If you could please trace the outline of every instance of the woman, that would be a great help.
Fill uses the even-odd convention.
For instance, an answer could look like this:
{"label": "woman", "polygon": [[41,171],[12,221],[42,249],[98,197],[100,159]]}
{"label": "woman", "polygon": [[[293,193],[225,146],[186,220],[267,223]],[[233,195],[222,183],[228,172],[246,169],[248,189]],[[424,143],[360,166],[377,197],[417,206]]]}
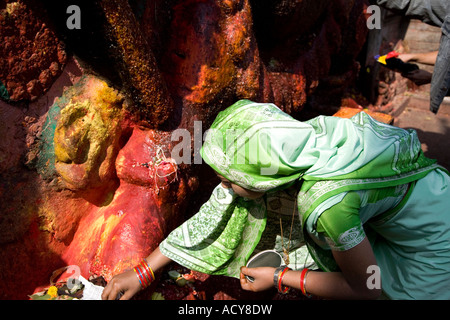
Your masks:
{"label": "woman", "polygon": [[[376,121],[362,112],[349,119],[321,116],[305,122],[295,120],[272,104],[261,104],[243,99],[219,114],[208,133],[201,151],[203,159],[216,171],[222,181],[197,214],[173,231],[139,267],[114,277],[105,289],[103,299],[113,299],[122,291],[124,299],[129,298],[154,279],[153,273],[173,260],[191,269],[211,274],[227,275],[240,278],[242,288],[254,291],[265,290],[275,285],[281,293],[291,287],[299,289],[304,293],[327,298],[349,299],[376,298],[383,292],[391,299],[450,299],[450,217],[448,208],[450,204],[449,176],[447,171],[423,155],[415,131],[397,128]],[[278,268],[266,267],[251,268],[243,267],[251,255],[260,250],[272,248],[282,253],[287,267]],[[381,283],[375,278],[380,269]]]}

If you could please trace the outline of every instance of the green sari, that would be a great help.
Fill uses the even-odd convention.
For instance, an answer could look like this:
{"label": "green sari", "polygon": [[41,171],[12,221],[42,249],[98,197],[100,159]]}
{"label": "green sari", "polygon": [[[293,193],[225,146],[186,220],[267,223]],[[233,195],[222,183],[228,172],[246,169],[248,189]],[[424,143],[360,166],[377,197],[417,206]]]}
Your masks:
{"label": "green sari", "polygon": [[[353,191],[398,186],[419,180],[440,167],[434,161],[425,157],[415,131],[401,129],[376,121],[364,112],[359,113],[350,119],[322,116],[303,122],[294,119],[272,104],[241,100],[219,114],[207,134],[201,152],[203,159],[217,172],[232,182],[250,190],[267,192],[265,198],[257,200],[249,200],[238,197],[220,186],[215,189],[209,201],[202,206],[200,212],[171,233],[160,245],[161,252],[170,258],[192,269],[207,273],[239,277],[239,267],[244,265],[257,246],[266,228],[268,198],[295,186],[300,182],[297,199],[301,236],[300,244],[306,242],[309,253],[320,268],[326,271],[337,270],[336,265],[329,252],[318,246],[314,239],[315,228],[320,215],[334,204],[337,195]],[[304,264],[297,267],[311,264],[306,257]]]}

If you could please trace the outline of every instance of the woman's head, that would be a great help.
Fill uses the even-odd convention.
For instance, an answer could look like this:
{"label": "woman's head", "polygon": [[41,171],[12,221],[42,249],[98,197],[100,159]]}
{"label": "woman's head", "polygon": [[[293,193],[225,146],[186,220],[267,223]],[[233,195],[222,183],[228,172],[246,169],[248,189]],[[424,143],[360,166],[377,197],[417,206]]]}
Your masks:
{"label": "woman's head", "polygon": [[208,131],[201,152],[203,159],[219,174],[230,182],[249,191],[264,192],[290,183],[298,179],[304,170],[310,166],[306,157],[302,159],[302,163],[298,164],[299,156],[302,150],[314,146],[314,131],[311,126],[298,121],[285,113],[273,104],[265,103],[256,103],[246,100],[241,100],[220,113]]}

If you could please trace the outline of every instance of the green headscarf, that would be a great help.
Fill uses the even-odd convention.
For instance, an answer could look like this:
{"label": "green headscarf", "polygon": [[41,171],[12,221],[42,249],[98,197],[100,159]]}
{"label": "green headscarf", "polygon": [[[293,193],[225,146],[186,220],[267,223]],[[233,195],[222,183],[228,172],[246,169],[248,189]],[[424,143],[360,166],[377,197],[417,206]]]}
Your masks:
{"label": "green headscarf", "polygon": [[204,160],[216,171],[231,181],[245,188],[256,191],[267,191],[287,184],[301,177],[305,180],[384,179],[404,183],[405,176],[411,176],[423,170],[428,171],[435,161],[425,157],[415,131],[398,128],[376,121],[364,112],[359,113],[350,119],[322,116],[303,122],[296,120],[271,103],[256,103],[246,100],[241,100],[219,114],[207,134],[201,153]]}

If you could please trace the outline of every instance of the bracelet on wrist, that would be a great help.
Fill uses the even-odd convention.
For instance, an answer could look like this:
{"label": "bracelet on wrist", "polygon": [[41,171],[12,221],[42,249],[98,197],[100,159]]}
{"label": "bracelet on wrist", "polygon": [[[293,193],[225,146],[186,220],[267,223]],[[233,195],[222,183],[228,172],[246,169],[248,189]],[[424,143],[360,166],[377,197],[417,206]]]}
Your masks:
{"label": "bracelet on wrist", "polygon": [[138,265],[133,268],[133,269],[137,276],[142,289],[144,289],[148,287],[155,280],[155,276],[153,271],[144,258]]}
{"label": "bracelet on wrist", "polygon": [[311,295],[307,293],[306,286],[306,277],[310,270],[306,268],[304,268],[301,273],[300,278],[300,287],[302,294],[309,298]]}
{"label": "bracelet on wrist", "polygon": [[291,269],[285,266],[281,266],[276,269],[274,273],[274,285],[277,289],[279,293],[285,294],[289,291],[289,287],[287,286],[282,285],[282,279],[286,272],[287,271]]}

